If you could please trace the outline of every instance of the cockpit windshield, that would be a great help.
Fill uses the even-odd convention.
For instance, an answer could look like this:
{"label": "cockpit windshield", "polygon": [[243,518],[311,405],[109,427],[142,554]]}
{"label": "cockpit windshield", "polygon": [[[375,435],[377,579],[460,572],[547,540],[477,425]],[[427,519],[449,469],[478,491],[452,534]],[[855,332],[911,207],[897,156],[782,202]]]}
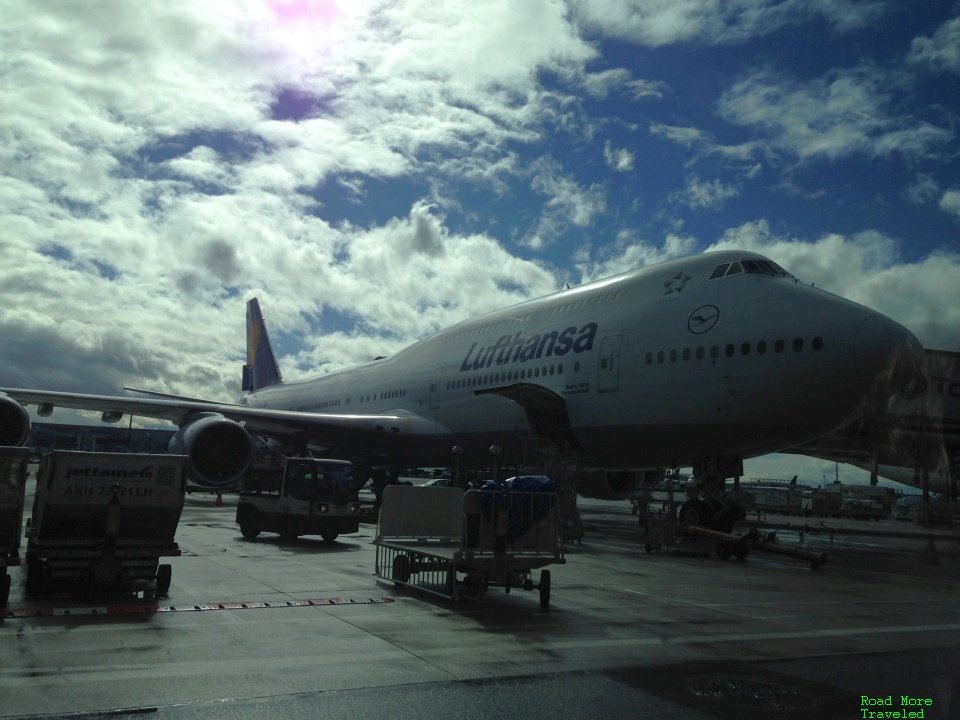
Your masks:
{"label": "cockpit windshield", "polygon": [[719,264],[711,274],[710,280],[729,276],[743,272],[757,274],[761,274],[777,276],[792,277],[791,273],[786,272],[783,268],[769,260],[745,260],[738,262]]}

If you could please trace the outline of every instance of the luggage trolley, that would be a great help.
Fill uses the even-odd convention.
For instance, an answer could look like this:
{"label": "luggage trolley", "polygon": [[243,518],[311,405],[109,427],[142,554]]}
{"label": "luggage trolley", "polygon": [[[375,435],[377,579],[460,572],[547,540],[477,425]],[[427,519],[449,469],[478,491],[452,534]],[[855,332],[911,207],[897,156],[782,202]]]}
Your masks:
{"label": "luggage trolley", "polygon": [[0,452],[0,623],[6,614],[12,578],[7,574],[7,567],[19,565],[21,561],[19,553],[21,530],[29,456],[29,449],[20,447],[1,447]]}
{"label": "luggage trolley", "polygon": [[[504,587],[508,594],[512,588],[539,589],[540,606],[547,609],[550,599],[550,570],[542,570],[537,584],[532,581],[532,571],[553,564],[564,564],[560,541],[559,502],[549,478],[539,478],[532,484],[526,475],[491,489],[463,491],[459,488],[392,486],[385,488],[375,543],[377,547],[375,574],[380,578],[456,601],[464,591],[485,591],[489,586]],[[544,491],[513,490],[539,484]]]}

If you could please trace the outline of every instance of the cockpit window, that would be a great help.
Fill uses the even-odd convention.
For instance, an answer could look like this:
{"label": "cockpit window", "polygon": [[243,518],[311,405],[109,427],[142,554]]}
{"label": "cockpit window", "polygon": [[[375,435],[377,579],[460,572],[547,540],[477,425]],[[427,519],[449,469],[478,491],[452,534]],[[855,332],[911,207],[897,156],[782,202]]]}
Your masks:
{"label": "cockpit window", "polygon": [[711,280],[716,278],[723,277],[726,271],[729,267],[728,263],[724,264],[721,264],[717,266],[710,277]]}
{"label": "cockpit window", "polygon": [[792,276],[777,264],[766,260],[744,260],[739,262],[721,264],[716,267],[710,277],[711,280],[744,272],[748,273],[792,277]]}

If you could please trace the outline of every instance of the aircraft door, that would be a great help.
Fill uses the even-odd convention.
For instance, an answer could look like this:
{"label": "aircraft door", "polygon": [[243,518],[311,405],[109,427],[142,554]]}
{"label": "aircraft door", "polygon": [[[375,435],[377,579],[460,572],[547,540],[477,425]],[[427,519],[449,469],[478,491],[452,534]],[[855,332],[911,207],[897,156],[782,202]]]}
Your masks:
{"label": "aircraft door", "polygon": [[603,338],[601,344],[598,371],[598,392],[615,392],[619,390],[620,356],[623,335],[610,335]]}
{"label": "aircraft door", "polygon": [[443,376],[443,367],[432,374],[429,391],[429,407],[432,409],[438,409],[440,406],[440,389]]}

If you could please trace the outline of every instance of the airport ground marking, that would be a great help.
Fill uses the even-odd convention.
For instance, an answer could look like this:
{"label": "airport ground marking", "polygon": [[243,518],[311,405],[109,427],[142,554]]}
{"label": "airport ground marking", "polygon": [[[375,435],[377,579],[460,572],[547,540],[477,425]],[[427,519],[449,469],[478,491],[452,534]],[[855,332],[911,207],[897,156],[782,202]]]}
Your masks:
{"label": "airport ground marking", "polygon": [[268,609],[299,607],[308,607],[377,604],[395,602],[394,598],[383,597],[379,598],[325,598],[298,600],[288,600],[280,602],[241,602],[237,601],[173,605],[135,604],[128,605],[45,608],[28,607],[10,608],[6,617],[19,618],[48,617],[70,617],[108,615],[130,615],[175,612],[196,612],[217,610]]}

